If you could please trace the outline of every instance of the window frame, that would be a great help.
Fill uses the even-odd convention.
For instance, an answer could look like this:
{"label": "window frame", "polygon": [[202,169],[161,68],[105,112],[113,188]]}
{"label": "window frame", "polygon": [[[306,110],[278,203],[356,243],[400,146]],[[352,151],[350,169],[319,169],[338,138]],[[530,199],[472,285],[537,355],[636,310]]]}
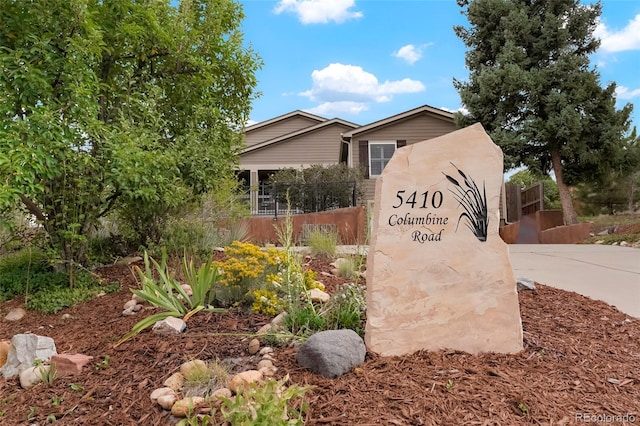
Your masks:
{"label": "window frame", "polygon": [[[377,140],[371,141],[371,139],[368,143],[368,159],[369,173],[369,177],[374,178],[380,176],[382,172],[395,152],[398,148],[397,140],[383,140],[375,141]],[[380,174],[372,174],[372,149],[373,145],[394,145],[394,150],[392,154],[383,166]],[[385,160],[384,156],[382,159],[375,159],[376,161]]]}

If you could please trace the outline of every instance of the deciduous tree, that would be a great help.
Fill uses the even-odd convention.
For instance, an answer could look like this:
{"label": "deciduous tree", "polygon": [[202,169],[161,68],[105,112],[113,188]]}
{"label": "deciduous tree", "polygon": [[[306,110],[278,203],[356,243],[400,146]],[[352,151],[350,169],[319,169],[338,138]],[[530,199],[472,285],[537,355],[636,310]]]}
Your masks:
{"label": "deciduous tree", "polygon": [[165,0],[0,0],[0,177],[0,206],[7,207],[20,200],[44,227],[66,261],[83,261],[86,231],[100,218],[118,206],[127,205],[146,211],[154,208],[165,209],[179,204],[191,195],[215,190],[217,180],[232,175],[241,141],[239,131],[247,120],[256,85],[255,71],[262,65],[260,59],[244,42],[240,26],[243,15],[241,6],[233,0],[185,0],[178,3]]}

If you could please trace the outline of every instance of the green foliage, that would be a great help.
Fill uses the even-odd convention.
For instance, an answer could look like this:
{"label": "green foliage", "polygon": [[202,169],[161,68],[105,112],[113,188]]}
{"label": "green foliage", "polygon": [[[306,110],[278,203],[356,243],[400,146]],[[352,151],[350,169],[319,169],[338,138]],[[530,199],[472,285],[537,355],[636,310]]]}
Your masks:
{"label": "green foliage", "polygon": [[216,361],[212,361],[203,365],[196,365],[191,368],[184,377],[183,393],[185,397],[196,396],[209,397],[214,391],[225,387],[230,376],[229,369],[223,364]]}
{"label": "green foliage", "polygon": [[296,400],[302,398],[306,392],[313,388],[309,386],[301,386],[294,384],[286,387],[285,383],[289,380],[287,376],[280,380],[269,379],[260,383],[254,383],[246,387],[232,399],[224,399],[221,408],[224,420],[235,426],[257,426],[304,425],[302,414],[307,408],[304,404],[297,410],[293,405]]}
{"label": "green foliage", "polygon": [[78,277],[78,281],[73,288],[69,288],[68,284],[68,277],[64,283],[57,286],[50,286],[44,289],[31,294],[26,305],[28,309],[44,313],[56,313],[65,308],[70,307],[78,303],[92,299],[102,292],[111,293],[120,290],[120,284],[116,283],[105,285],[98,285],[98,281],[87,274],[81,273]]}
{"label": "green foliage", "polygon": [[338,242],[338,236],[336,232],[326,232],[320,229],[313,229],[309,234],[307,238],[307,245],[308,245],[312,255],[324,258],[333,258],[336,253]]}
{"label": "green foliage", "polygon": [[544,207],[548,210],[561,208],[557,183],[548,175],[542,175],[537,172],[526,169],[515,173],[509,179],[506,183],[519,185],[521,189],[525,189],[541,181],[543,182],[544,188]]}
{"label": "green foliage", "polygon": [[356,278],[358,272],[360,268],[359,259],[355,257],[344,257],[336,260],[336,267],[338,271],[338,276],[343,278],[350,279]]}
{"label": "green foliage", "polygon": [[578,0],[553,0],[541,2],[523,2],[503,0],[457,0],[470,24],[468,28],[456,26],[455,31],[469,49],[466,55],[466,64],[470,71],[469,81],[453,81],[469,114],[456,114],[459,126],[480,122],[503,151],[506,170],[523,165],[546,174],[553,167],[560,193],[566,223],[575,223],[575,213],[565,180],[573,185],[593,178],[617,167],[624,159],[624,136],[629,129],[630,103],[620,110],[616,109],[615,82],[602,89],[599,72],[590,68],[590,55],[597,49],[599,42],[593,35],[602,7],[600,3],[583,4]]}
{"label": "green foliage", "polygon": [[57,377],[57,373],[56,364],[53,363],[47,366],[42,366],[38,369],[42,382],[48,385],[52,385]]}
{"label": "green foliage", "polygon": [[176,7],[168,1],[140,2],[132,0],[89,2],[78,0],[47,0],[32,2],[5,0],[0,9],[0,70],[0,184],[0,210],[10,209],[20,201],[44,227],[66,265],[86,261],[87,234],[98,219],[117,209],[130,223],[133,235],[157,238],[166,218],[203,193],[215,193],[221,180],[233,176],[241,141],[240,130],[246,122],[257,83],[255,72],[262,66],[259,57],[244,42],[240,29],[243,16],[241,5],[233,0],[210,1],[198,0],[180,2]]}
{"label": "green foliage", "polygon": [[166,252],[162,255],[161,264],[144,252],[144,259],[145,269],[135,268],[141,283],[141,289],[132,292],[154,306],[166,310],[145,318],[135,324],[130,332],[126,334],[117,342],[117,346],[159,321],[169,317],[183,317],[184,321],[202,310],[206,310],[210,312],[223,312],[223,309],[213,307],[212,303],[214,299],[219,278],[217,269],[212,262],[206,262],[197,269],[192,260],[187,262],[186,255],[183,259],[183,272],[187,284],[191,287],[192,293],[191,297],[174,277],[168,269]]}
{"label": "green foliage", "polygon": [[332,297],[323,310],[322,314],[326,321],[325,325],[325,329],[351,329],[362,336],[364,332],[363,323],[366,310],[366,286],[355,283],[346,283],[340,287]]}
{"label": "green foliage", "polygon": [[359,168],[351,168],[342,163],[328,166],[315,165],[299,170],[291,168],[281,169],[270,178],[270,182],[274,184],[280,202],[287,203],[291,209],[307,212],[312,212],[328,210],[336,208],[352,206],[354,197],[357,201],[363,194],[362,186],[363,174]]}

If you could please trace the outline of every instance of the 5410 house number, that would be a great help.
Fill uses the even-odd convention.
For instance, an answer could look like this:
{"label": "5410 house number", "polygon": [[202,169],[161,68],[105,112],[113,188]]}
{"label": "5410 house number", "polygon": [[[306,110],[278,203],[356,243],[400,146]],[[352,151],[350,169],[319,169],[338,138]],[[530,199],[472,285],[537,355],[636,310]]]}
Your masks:
{"label": "5410 house number", "polygon": [[442,205],[443,199],[443,193],[440,191],[435,191],[430,195],[428,190],[420,194],[416,191],[414,191],[405,198],[406,190],[398,190],[396,196],[399,202],[391,207],[395,208],[399,208],[405,205],[409,205],[415,209],[417,204],[419,209],[420,208],[424,209],[432,207],[437,209]]}

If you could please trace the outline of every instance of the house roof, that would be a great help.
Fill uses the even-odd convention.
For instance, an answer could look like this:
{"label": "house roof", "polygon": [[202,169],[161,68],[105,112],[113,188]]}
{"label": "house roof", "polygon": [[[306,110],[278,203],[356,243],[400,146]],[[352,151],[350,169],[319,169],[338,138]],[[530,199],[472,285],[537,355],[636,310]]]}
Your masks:
{"label": "house roof", "polygon": [[256,123],[252,125],[248,126],[244,129],[245,133],[273,124],[280,121],[286,120],[293,117],[297,116],[301,116],[318,122],[319,123],[327,121],[327,119],[323,117],[299,110],[297,110],[275,117],[271,119]]}
{"label": "house roof", "polygon": [[355,135],[381,127],[383,127],[398,121],[423,113],[429,113],[440,117],[446,120],[451,120],[453,123],[454,114],[448,111],[432,107],[427,105],[425,105],[376,121],[367,125],[358,127],[348,132],[343,133],[343,139],[350,140]]}
{"label": "house roof", "polygon": [[[334,119],[324,121],[314,125],[292,132],[249,146],[242,150],[241,154],[251,152],[277,143],[289,139],[309,133],[334,124],[341,124],[348,127],[354,128],[358,128],[359,125],[339,118],[332,118]],[[286,115],[289,117],[294,113],[291,113]],[[280,119],[285,116],[282,116],[277,119]],[[303,111],[295,111],[299,113]]]}

